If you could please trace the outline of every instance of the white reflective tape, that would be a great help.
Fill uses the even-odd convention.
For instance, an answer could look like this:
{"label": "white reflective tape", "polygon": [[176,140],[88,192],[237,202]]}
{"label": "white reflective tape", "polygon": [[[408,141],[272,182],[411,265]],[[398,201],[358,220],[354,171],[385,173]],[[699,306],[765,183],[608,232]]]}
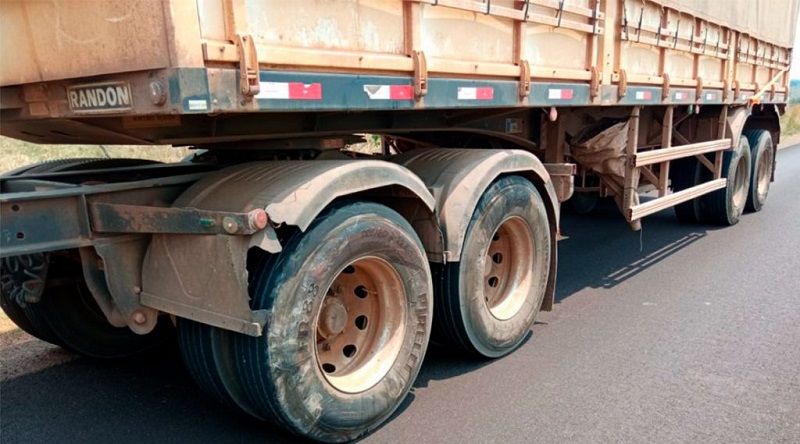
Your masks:
{"label": "white reflective tape", "polygon": [[260,92],[254,97],[257,99],[289,99],[289,83],[283,82],[260,82]]}
{"label": "white reflective tape", "polygon": [[471,87],[459,87],[458,89],[457,96],[458,100],[477,100],[477,88]]}
{"label": "white reflective tape", "polygon": [[390,100],[391,96],[390,94],[391,90],[389,85],[364,85],[363,89],[371,100]]}

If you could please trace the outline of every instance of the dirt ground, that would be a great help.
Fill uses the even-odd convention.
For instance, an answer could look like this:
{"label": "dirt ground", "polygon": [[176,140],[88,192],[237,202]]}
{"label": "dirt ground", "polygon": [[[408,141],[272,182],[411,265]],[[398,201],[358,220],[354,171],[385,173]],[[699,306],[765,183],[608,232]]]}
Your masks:
{"label": "dirt ground", "polygon": [[77,356],[56,346],[46,343],[31,336],[17,327],[4,313],[0,310],[0,382],[9,380],[22,375],[32,373],[76,359]]}

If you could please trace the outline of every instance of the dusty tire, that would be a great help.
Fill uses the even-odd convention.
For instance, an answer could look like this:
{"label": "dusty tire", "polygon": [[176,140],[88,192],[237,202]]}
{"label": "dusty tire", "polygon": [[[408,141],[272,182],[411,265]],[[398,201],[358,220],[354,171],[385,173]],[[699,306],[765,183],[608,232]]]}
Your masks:
{"label": "dusty tire", "polygon": [[[701,168],[705,168],[695,157],[677,159],[671,163],[670,172],[671,186],[674,192],[678,192],[692,187],[700,183],[701,177]],[[696,224],[702,221],[701,205],[698,197],[691,200],[681,203],[673,207],[676,217],[681,223],[690,224]]]}
{"label": "dusty tire", "polygon": [[177,335],[180,348],[180,352],[186,367],[193,379],[201,389],[219,402],[235,409],[239,409],[252,416],[260,417],[252,406],[235,372],[230,339],[231,332],[183,318],[177,318]]}
{"label": "dusty tire", "polygon": [[704,221],[721,226],[731,226],[738,223],[746,205],[750,181],[751,151],[746,137],[740,137],[739,143],[733,150],[725,151],[723,155],[722,177],[727,178],[728,182],[726,187],[708,194],[702,197],[702,209]]}
{"label": "dusty tire", "polygon": [[146,335],[138,335],[126,327],[119,328],[111,325],[95,301],[84,281],[80,262],[51,255],[48,277],[40,302],[25,305],[25,314],[38,331],[51,331],[58,340],[57,344],[77,353],[94,358],[109,359],[131,356],[154,348],[166,342],[175,331],[167,318],[160,319],[154,330]]}
{"label": "dusty tire", "polygon": [[271,314],[267,329],[261,337],[234,335],[234,358],[237,373],[251,402],[260,415],[298,434],[323,442],[339,442],[353,440],[376,428],[392,414],[407,394],[421,366],[429,337],[432,306],[431,274],[424,249],[410,225],[399,215],[386,207],[368,202],[333,206],[319,217],[305,233],[297,232],[286,241],[283,250],[276,259],[253,269],[251,304],[253,309],[267,309]]}
{"label": "dusty tire", "polygon": [[[3,285],[0,289],[0,307],[10,320],[21,329],[31,335],[43,341],[60,346],[64,345],[46,324],[36,326],[30,319],[25,309],[30,310],[29,303],[21,305],[19,300],[20,296],[13,294],[20,290],[22,281],[30,279],[30,275],[26,275],[24,268],[32,266],[36,268],[48,266],[45,254],[34,254],[15,257],[3,258],[0,267],[0,281]],[[46,268],[43,272],[45,279],[47,272]]]}
{"label": "dusty tire", "polygon": [[459,262],[435,266],[436,274],[434,325],[434,340],[438,343],[448,344],[482,357],[495,358],[509,353],[521,344],[529,332],[545,295],[551,254],[550,231],[544,202],[534,186],[522,177],[510,176],[495,181],[483,194],[470,221]]}
{"label": "dusty tire", "polygon": [[761,210],[766,202],[774,167],[774,158],[775,152],[770,132],[766,130],[752,130],[744,132],[744,135],[748,140],[750,146],[751,156],[751,176],[748,197],[746,202],[745,211],[750,212],[757,212]]}
{"label": "dusty tire", "polygon": [[[20,328],[35,337],[48,343],[68,348],[64,342],[60,340],[39,311],[38,304],[33,303],[22,306],[16,301],[12,300],[9,293],[14,291],[14,283],[10,283],[5,279],[8,274],[14,273],[9,267],[10,261],[14,258],[7,258],[0,267],[0,274],[3,281],[3,287],[0,291],[0,306],[9,318]],[[68,158],[43,161],[28,165],[3,173],[0,177],[14,177],[52,172],[71,171],[83,169],[95,169],[138,166],[159,163],[153,161],[141,159],[114,159],[92,158]],[[44,254],[34,255],[44,260]]]}

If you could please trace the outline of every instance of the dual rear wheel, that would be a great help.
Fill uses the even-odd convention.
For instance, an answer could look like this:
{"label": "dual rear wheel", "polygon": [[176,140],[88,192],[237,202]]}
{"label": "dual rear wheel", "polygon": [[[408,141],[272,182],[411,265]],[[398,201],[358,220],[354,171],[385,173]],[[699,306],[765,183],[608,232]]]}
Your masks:
{"label": "dual rear wheel", "polygon": [[422,244],[407,220],[386,206],[368,202],[336,203],[319,216],[306,231],[284,232],[280,254],[251,254],[249,262],[251,309],[269,311],[271,317],[261,337],[250,337],[182,319],[177,322],[182,355],[194,379],[218,401],[321,442],[351,441],[375,429],[391,415],[407,395],[421,367],[433,325],[438,341],[482,357],[499,357],[515,349],[526,337],[544,297],[550,261],[550,232],[544,204],[534,185],[519,177],[503,177],[491,185],[481,199],[470,222],[460,263],[435,266],[434,276]]}
{"label": "dual rear wheel", "polygon": [[[728,179],[727,187],[675,206],[675,213],[679,220],[685,223],[707,223],[724,226],[736,225],[744,212],[758,212],[765,206],[774,167],[774,146],[769,132],[765,130],[750,130],[743,133],[736,148],[723,153],[722,177]],[[680,191],[712,179],[712,173],[695,158],[686,158],[674,162],[671,176],[673,191]]]}

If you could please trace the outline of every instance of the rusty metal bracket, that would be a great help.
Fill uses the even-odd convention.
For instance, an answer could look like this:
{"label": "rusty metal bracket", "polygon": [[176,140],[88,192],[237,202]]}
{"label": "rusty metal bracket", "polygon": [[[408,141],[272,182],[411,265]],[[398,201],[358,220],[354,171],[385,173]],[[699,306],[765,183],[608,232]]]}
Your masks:
{"label": "rusty metal bracket", "polygon": [[235,42],[237,47],[239,58],[240,80],[240,90],[246,102],[251,101],[253,97],[260,92],[259,71],[258,60],[254,42],[252,36],[248,35],[236,34]]}
{"label": "rusty metal bracket", "polygon": [[420,101],[428,92],[428,75],[426,59],[423,51],[413,51],[412,56],[414,68],[414,92],[416,101]]}
{"label": "rusty metal bracket", "polygon": [[521,59],[519,62],[520,71],[519,90],[519,96],[522,100],[530,95],[531,85],[531,74],[529,62],[527,60]]}
{"label": "rusty metal bracket", "polygon": [[662,100],[665,100],[669,98],[670,92],[670,77],[668,73],[663,73],[662,78],[663,78],[662,89]]}
{"label": "rusty metal bracket", "polygon": [[102,203],[91,203],[88,205],[91,220],[92,230],[98,233],[163,233],[186,234],[208,234],[251,235],[267,227],[268,218],[265,210],[259,208],[246,213],[224,212],[200,210],[192,208],[174,208]]}
{"label": "rusty metal bracket", "polygon": [[741,90],[740,81],[735,79],[734,84],[734,101],[738,101],[740,97]]}
{"label": "rusty metal bracket", "polygon": [[695,79],[697,83],[696,86],[696,99],[697,101],[701,100],[702,95],[703,91],[703,79],[700,77],[698,77]]}
{"label": "rusty metal bracket", "polygon": [[550,176],[559,202],[564,202],[570,198],[574,191],[574,177],[577,171],[577,165],[572,163],[545,163],[544,166]]}
{"label": "rusty metal bracket", "polygon": [[590,68],[591,79],[590,80],[590,99],[593,100],[597,98],[600,94],[600,75],[599,71],[595,65]]}
{"label": "rusty metal bracket", "polygon": [[723,79],[723,102],[725,102],[729,101],[729,97],[731,92],[730,89],[730,83],[729,81],[727,78]]}
{"label": "rusty metal bracket", "polygon": [[619,69],[618,95],[620,99],[624,97],[627,93],[627,77],[625,69]]}

